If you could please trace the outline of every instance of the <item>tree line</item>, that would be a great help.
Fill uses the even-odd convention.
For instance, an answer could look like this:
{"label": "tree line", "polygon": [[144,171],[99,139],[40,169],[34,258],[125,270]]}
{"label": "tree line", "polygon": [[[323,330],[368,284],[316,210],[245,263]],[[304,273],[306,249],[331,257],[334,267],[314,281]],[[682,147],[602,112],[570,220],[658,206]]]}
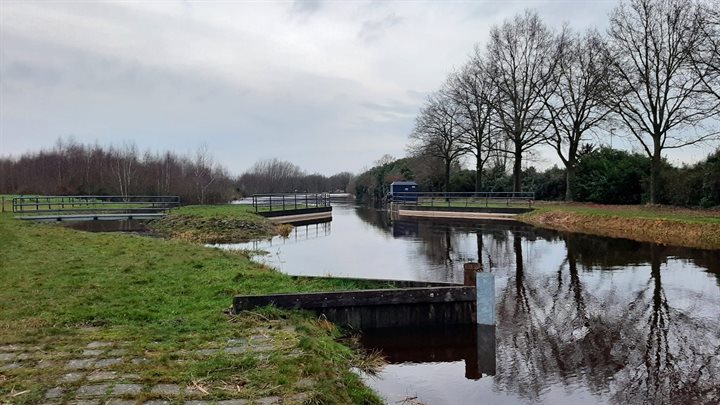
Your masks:
{"label": "tree line", "polygon": [[300,191],[319,192],[345,191],[352,175],[348,173],[340,173],[330,177],[317,174],[307,174],[296,165],[274,159],[257,162],[251,169],[239,176],[231,176],[224,166],[215,161],[205,145],[201,146],[193,153],[182,155],[168,151],[163,153],[141,152],[134,143],[117,146],[86,145],[72,140],[59,139],[53,147],[15,157],[0,157],[0,194],[81,195],[178,195],[183,203],[202,204],[222,203],[251,194]]}
{"label": "tree line", "polygon": [[485,191],[489,165],[494,169],[512,162],[512,191],[523,189],[523,162],[539,145],[549,145],[556,152],[564,167],[566,200],[575,200],[575,177],[583,145],[621,129],[648,158],[649,172],[647,198],[648,203],[659,203],[663,179],[663,156],[669,150],[718,139],[720,135],[717,126],[720,115],[720,2],[692,0],[628,0],[611,11],[608,31],[604,34],[592,29],[577,33],[565,25],[559,31],[549,28],[535,12],[529,10],[492,28],[487,48],[476,46],[469,60],[460,68],[450,73],[442,88],[430,95],[417,117],[410,139],[409,150],[412,156],[425,156],[436,160],[443,175],[443,190],[451,190],[451,169],[466,155],[475,160],[475,191]]}
{"label": "tree line", "polygon": [[[609,204],[640,204],[649,200],[650,158],[645,154],[629,152],[608,147],[597,148],[590,143],[582,147],[578,153],[573,183],[575,201]],[[471,192],[476,190],[477,171],[463,168],[456,162],[451,169],[448,188],[442,168],[442,159],[419,156],[411,156],[400,159],[385,159],[353,180],[352,184],[358,199],[364,202],[381,201],[388,191],[388,185],[394,181],[411,178],[418,182],[422,191],[436,191],[448,189],[452,192]],[[691,165],[674,166],[662,159],[661,186],[657,191],[657,203],[670,205],[700,207],[720,207],[720,148],[703,160]],[[522,170],[521,189],[534,191],[536,200],[563,200],[566,196],[566,169],[555,166],[542,171],[530,166]],[[491,161],[483,172],[483,191],[504,192],[513,190],[515,180],[503,161]]]}

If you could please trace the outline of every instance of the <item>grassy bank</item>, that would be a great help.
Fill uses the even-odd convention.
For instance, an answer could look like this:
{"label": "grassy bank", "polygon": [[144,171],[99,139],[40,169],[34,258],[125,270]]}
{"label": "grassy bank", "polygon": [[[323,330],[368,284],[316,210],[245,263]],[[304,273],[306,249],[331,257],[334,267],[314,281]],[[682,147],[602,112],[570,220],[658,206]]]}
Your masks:
{"label": "grassy bank", "polygon": [[150,222],[150,228],[173,239],[202,243],[221,243],[244,242],[254,239],[270,237],[278,233],[275,225],[265,218],[255,214],[252,206],[242,205],[216,205],[212,206],[187,206],[176,209],[170,211],[169,215],[164,218]]}
{"label": "grassy bank", "polygon": [[[338,332],[328,324],[299,313],[271,310],[233,315],[227,313],[233,295],[349,289],[371,286],[343,280],[294,279],[258,265],[241,254],[205,248],[185,241],[157,239],[123,234],[86,233],[53,225],[22,222],[5,213],[0,218],[0,403],[41,403],[47,389],[55,387],[66,393],[56,403],[73,400],[72,394],[83,382],[63,381],[73,360],[82,358],[94,342],[109,342],[123,349],[108,370],[118,374],[116,382],[130,382],[146,387],[136,400],[165,398],[175,404],[190,399],[217,400],[232,398],[256,399],[275,396],[288,402],[374,403],[379,401],[349,369],[364,359],[337,341]],[[190,214],[208,221],[225,220],[224,216],[203,207],[177,210],[175,220]],[[193,391],[170,397],[150,391],[150,387],[158,384],[175,384]],[[267,342],[265,348],[250,344],[239,354],[227,351],[228,345],[258,341]],[[264,223],[256,218],[244,217],[259,224]]]}
{"label": "grassy bank", "polygon": [[660,206],[629,206],[586,204],[577,203],[569,204],[537,203],[533,212],[517,217],[521,221],[538,226],[560,230],[584,233],[671,245],[708,249],[720,249],[720,210],[700,210]]}

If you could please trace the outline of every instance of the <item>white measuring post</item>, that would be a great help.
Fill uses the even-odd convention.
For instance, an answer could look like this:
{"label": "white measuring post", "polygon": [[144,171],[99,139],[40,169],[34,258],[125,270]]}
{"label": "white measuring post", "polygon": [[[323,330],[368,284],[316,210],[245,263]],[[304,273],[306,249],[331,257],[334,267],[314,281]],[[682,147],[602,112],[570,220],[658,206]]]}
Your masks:
{"label": "white measuring post", "polygon": [[496,321],[495,298],[495,278],[493,273],[487,272],[478,272],[476,275],[476,314],[477,324],[482,325],[490,325],[495,326]]}

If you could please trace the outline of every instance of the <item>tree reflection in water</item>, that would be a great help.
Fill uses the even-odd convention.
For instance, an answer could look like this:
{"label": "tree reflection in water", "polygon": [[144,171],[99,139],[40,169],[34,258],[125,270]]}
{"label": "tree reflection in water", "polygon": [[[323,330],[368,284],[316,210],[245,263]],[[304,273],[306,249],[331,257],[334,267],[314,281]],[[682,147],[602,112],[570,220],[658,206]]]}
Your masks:
{"label": "tree reflection in water", "polygon": [[497,346],[498,370],[495,382],[501,389],[515,392],[529,400],[538,400],[549,386],[558,382],[569,387],[577,385],[579,379],[592,394],[602,396],[608,392],[612,392],[612,403],[712,403],[720,400],[720,388],[713,376],[720,375],[720,337],[717,324],[696,319],[684,311],[672,308],[663,289],[661,246],[650,245],[650,278],[629,303],[622,305],[617,299],[619,287],[598,292],[588,292],[578,269],[577,240],[573,235],[566,235],[565,241],[567,256],[553,278],[543,274],[530,278],[523,254],[521,237],[515,233],[513,240],[515,255],[515,272],[500,295],[498,306]]}

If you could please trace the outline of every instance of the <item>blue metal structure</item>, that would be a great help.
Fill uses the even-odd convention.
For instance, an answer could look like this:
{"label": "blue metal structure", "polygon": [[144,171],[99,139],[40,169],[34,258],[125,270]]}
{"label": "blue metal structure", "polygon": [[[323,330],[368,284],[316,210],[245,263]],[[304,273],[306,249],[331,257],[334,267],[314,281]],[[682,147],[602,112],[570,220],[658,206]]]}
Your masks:
{"label": "blue metal structure", "polygon": [[390,201],[417,202],[417,194],[414,193],[421,191],[417,183],[413,181],[396,181],[390,184],[389,197]]}

